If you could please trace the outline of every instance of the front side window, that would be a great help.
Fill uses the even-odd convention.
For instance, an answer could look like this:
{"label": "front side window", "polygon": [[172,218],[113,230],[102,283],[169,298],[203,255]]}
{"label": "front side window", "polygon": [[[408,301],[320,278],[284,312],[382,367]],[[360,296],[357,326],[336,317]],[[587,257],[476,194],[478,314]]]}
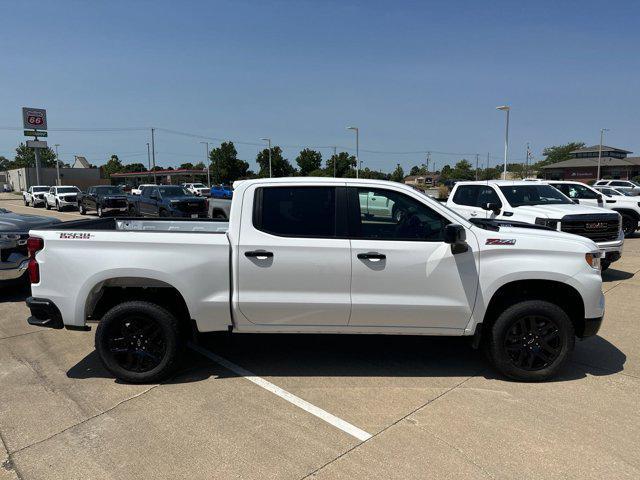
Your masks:
{"label": "front side window", "polygon": [[494,204],[501,208],[502,204],[496,192],[493,187],[487,186],[481,186],[477,201],[477,207],[485,208],[487,204],[491,203]]}
{"label": "front side window", "polygon": [[257,190],[254,205],[254,226],[259,230],[276,235],[298,237],[336,237],[336,187],[264,187]]}
{"label": "front side window", "polygon": [[363,188],[349,190],[357,190],[357,199],[350,192],[349,199],[349,207],[356,212],[351,214],[350,237],[355,239],[423,241],[443,241],[445,226],[450,222],[426,205],[402,193],[390,190]]}
{"label": "front side window", "polygon": [[500,189],[507,200],[512,207],[516,207],[530,205],[569,204],[573,203],[568,198],[555,188],[549,185],[543,184],[533,184],[529,185],[522,185],[500,186]]}

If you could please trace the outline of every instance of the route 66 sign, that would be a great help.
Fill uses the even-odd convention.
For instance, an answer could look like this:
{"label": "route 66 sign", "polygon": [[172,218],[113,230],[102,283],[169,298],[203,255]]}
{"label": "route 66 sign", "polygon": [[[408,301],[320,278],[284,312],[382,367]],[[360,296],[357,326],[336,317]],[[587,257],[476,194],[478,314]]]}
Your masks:
{"label": "route 66 sign", "polygon": [[24,129],[43,130],[47,130],[46,110],[44,109],[22,107],[23,121]]}

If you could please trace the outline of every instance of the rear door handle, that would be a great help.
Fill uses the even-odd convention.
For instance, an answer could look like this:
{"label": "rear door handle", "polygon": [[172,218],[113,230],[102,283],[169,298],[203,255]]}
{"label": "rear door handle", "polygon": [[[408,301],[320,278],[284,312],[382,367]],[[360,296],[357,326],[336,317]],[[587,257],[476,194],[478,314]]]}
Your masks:
{"label": "rear door handle", "polygon": [[261,250],[257,250],[253,251],[249,251],[245,252],[245,256],[249,258],[256,258],[262,260],[269,258],[271,258],[274,256],[273,252]]}
{"label": "rear door handle", "polygon": [[376,252],[369,252],[365,253],[361,253],[357,254],[357,258],[360,259],[364,259],[369,260],[373,262],[377,262],[386,259],[386,255]]}

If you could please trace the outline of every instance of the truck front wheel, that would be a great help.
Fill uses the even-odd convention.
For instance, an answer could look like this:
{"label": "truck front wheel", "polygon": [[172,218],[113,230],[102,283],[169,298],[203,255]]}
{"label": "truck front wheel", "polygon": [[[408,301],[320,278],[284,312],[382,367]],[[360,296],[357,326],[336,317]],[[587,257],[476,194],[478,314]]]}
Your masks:
{"label": "truck front wheel", "polygon": [[507,308],[497,319],[489,332],[486,346],[490,361],[501,373],[512,379],[522,381],[543,381],[555,376],[561,369],[573,350],[575,342],[575,335],[572,322],[564,311],[554,303],[538,300],[519,302]]}
{"label": "truck front wheel", "polygon": [[168,376],[173,371],[178,359],[180,348],[180,340],[178,322],[174,315],[156,304],[144,301],[129,301],[115,306],[104,315],[96,330],[95,347],[105,368],[117,378],[129,383],[148,383],[160,381]]}

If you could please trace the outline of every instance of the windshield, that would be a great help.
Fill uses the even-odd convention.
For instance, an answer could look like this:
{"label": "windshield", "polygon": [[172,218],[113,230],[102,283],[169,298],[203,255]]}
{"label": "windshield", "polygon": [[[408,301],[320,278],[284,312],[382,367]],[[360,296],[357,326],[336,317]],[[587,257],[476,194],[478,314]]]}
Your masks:
{"label": "windshield", "polygon": [[58,193],[78,193],[79,191],[80,190],[76,187],[59,187],[57,190]]}
{"label": "windshield", "polygon": [[164,197],[178,197],[191,196],[192,194],[187,190],[183,187],[177,186],[168,186],[166,187],[160,187],[159,190],[160,194]]}
{"label": "windshield", "polygon": [[431,201],[436,201],[442,207],[448,211],[446,212],[457,219],[461,225],[468,225],[470,221],[446,205],[446,202],[439,202],[435,199],[431,197],[423,191],[418,189],[413,189],[418,193]]}
{"label": "windshield", "polygon": [[120,187],[110,187],[107,186],[103,187],[96,187],[96,192],[97,194],[106,195],[118,195],[122,194],[122,191]]}
{"label": "windshield", "polygon": [[192,184],[192,187],[195,188],[206,188],[205,185],[204,185],[200,183],[195,183],[197,184]]}
{"label": "windshield", "polygon": [[49,191],[49,187],[33,187],[33,192],[44,192]]}
{"label": "windshield", "polygon": [[540,184],[532,184],[530,185],[522,185],[500,186],[500,189],[512,207],[531,205],[569,204],[573,203],[557,189],[548,185]]}

